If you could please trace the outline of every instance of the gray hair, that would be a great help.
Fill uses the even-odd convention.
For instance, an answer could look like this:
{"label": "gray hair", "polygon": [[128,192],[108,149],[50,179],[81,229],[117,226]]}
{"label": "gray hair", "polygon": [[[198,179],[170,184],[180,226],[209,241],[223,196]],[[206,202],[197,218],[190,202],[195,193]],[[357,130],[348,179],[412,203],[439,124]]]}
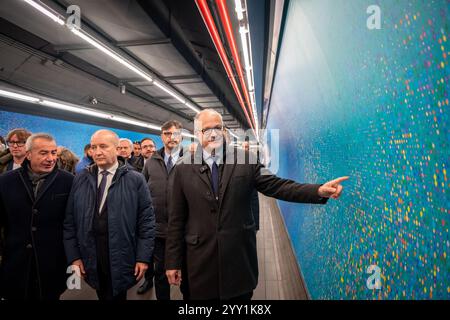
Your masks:
{"label": "gray hair", "polygon": [[26,151],[31,151],[33,147],[34,141],[37,139],[43,139],[48,141],[53,142],[56,144],[56,140],[49,134],[45,133],[35,133],[37,134],[33,134],[27,138],[25,146],[26,147]]}
{"label": "gray hair", "polygon": [[128,142],[128,145],[129,143],[131,149],[133,150],[134,145],[133,144],[131,140],[127,138],[120,138],[119,140],[119,144],[124,141]]}
{"label": "gray hair", "polygon": [[194,119],[194,131],[196,132],[201,130],[201,124],[200,117],[204,115],[205,114],[211,114],[219,116],[221,120],[222,126],[223,124],[223,119],[221,114],[215,110],[213,109],[204,109],[197,114],[196,115]]}

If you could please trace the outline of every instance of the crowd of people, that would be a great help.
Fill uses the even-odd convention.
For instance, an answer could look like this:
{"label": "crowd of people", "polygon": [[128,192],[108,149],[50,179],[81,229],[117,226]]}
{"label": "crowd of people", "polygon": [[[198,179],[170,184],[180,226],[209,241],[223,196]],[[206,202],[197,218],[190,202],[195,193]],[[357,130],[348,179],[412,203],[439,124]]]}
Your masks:
{"label": "crowd of people", "polygon": [[247,142],[243,144],[244,162],[238,162],[236,148],[230,145],[220,113],[206,108],[196,116],[194,123],[195,133],[198,143],[192,144],[185,150],[181,147],[183,127],[177,120],[169,120],[161,126],[162,149],[156,150],[156,143],[150,138],[134,141],[119,137],[113,131],[104,129],[96,131],[84,149],[84,156],[79,160],[70,149],[57,145],[55,138],[45,133],[32,133],[24,129],[12,129],[3,142],[4,148],[0,152],[0,298],[10,300],[57,300],[67,288],[68,266],[88,284],[95,289],[100,300],[126,300],[128,290],[145,277],[137,292],[141,294],[155,286],[157,300],[170,300],[170,285],[179,285],[184,299],[205,299],[250,300],[258,280],[258,266],[256,250],[256,233],[259,228],[258,191],[268,196],[295,202],[325,204],[329,198],[339,198],[343,189],[341,182],[349,177],[343,177],[321,184],[300,184],[263,171],[264,167],[258,161],[252,162]]}

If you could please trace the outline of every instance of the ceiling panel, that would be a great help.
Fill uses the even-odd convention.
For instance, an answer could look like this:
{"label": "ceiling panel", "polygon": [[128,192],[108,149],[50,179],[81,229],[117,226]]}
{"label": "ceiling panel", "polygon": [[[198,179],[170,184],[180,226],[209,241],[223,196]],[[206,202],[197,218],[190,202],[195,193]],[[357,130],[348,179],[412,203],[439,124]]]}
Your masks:
{"label": "ceiling panel", "polygon": [[128,50],[134,54],[138,58],[148,65],[154,70],[164,77],[187,75],[193,75],[195,72],[179,53],[175,49],[172,44],[158,44],[156,45],[151,45],[127,48]]}
{"label": "ceiling panel", "polygon": [[77,5],[80,7],[82,18],[91,21],[98,27],[103,30],[107,30],[110,37],[116,41],[124,41],[148,39],[156,39],[164,37],[163,33],[159,29],[148,16],[144,13],[139,5],[134,0],[71,0],[69,1],[61,1],[61,3]]}

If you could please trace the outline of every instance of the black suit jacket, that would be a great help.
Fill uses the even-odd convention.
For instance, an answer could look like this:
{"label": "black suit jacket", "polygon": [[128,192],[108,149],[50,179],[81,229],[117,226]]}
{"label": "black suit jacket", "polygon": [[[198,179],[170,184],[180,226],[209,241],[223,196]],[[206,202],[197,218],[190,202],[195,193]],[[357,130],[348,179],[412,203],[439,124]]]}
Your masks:
{"label": "black suit jacket", "polygon": [[[252,193],[255,189],[268,196],[291,202],[312,203],[326,203],[327,199],[319,198],[318,193],[319,184],[300,184],[288,179],[283,179],[271,174],[261,174],[264,169],[260,163],[252,164],[248,163],[248,152],[236,149],[228,149],[220,183],[219,201],[215,199],[208,174],[209,168],[202,160],[202,150],[199,146],[195,155],[188,154],[179,161],[170,180],[169,195],[169,221],[166,248],[166,269],[181,269],[183,258],[186,258],[187,275],[189,283],[191,299],[228,299],[251,291],[256,287],[258,280],[258,268],[256,238],[256,225],[251,207]],[[245,152],[246,163],[236,164],[237,152]],[[184,241],[187,246],[184,251]]]}
{"label": "black suit jacket", "polygon": [[[0,175],[0,228],[4,228],[5,232],[4,256],[0,268],[0,294],[9,299],[27,299],[28,277],[33,271],[39,279],[41,298],[46,299],[62,294],[66,288],[66,269],[67,265],[63,242],[63,224],[67,202],[72,185],[73,175],[56,167],[46,178],[44,183],[40,188],[36,199],[34,196],[32,186],[26,168],[28,161],[26,160],[21,168]],[[35,270],[31,270],[32,260],[36,261]]]}
{"label": "black suit jacket", "polygon": [[[164,161],[164,147],[154,153],[152,157],[148,159],[142,171],[150,191],[155,214],[156,228],[156,237],[166,238],[167,232],[168,217],[167,214],[167,202],[168,184],[169,176],[173,174],[174,170],[172,169],[168,174],[166,165]],[[178,155],[182,158],[182,147]]]}

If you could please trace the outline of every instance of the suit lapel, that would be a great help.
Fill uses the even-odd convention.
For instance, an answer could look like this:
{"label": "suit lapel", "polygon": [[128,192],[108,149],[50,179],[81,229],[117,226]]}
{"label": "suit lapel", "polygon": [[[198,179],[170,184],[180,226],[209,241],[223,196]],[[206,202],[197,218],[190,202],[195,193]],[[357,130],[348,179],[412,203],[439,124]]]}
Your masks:
{"label": "suit lapel", "polygon": [[[225,161],[220,186],[220,190],[219,205],[220,207],[225,196],[225,193],[233,173],[236,165],[236,161],[234,149],[232,148],[227,148],[226,157],[225,155],[224,163]],[[230,159],[234,159],[231,162]]]}
{"label": "suit lapel", "polygon": [[36,204],[42,197],[47,190],[51,185],[56,178],[56,177],[58,173],[57,171],[54,171],[46,178],[42,186],[39,188],[36,200],[35,201]]}
{"label": "suit lapel", "polygon": [[[208,165],[203,161],[203,152],[201,147],[199,146],[194,153],[189,155],[190,161],[190,167],[192,168],[194,175],[195,175],[199,176],[206,186],[207,186],[208,190],[212,190],[212,187],[211,182],[208,176],[207,172],[209,169]],[[179,162],[181,158],[182,157],[180,157]]]}
{"label": "suit lapel", "polygon": [[34,198],[34,195],[32,190],[32,186],[24,167],[17,169],[17,170],[24,186],[30,199],[33,204],[35,200]]}

